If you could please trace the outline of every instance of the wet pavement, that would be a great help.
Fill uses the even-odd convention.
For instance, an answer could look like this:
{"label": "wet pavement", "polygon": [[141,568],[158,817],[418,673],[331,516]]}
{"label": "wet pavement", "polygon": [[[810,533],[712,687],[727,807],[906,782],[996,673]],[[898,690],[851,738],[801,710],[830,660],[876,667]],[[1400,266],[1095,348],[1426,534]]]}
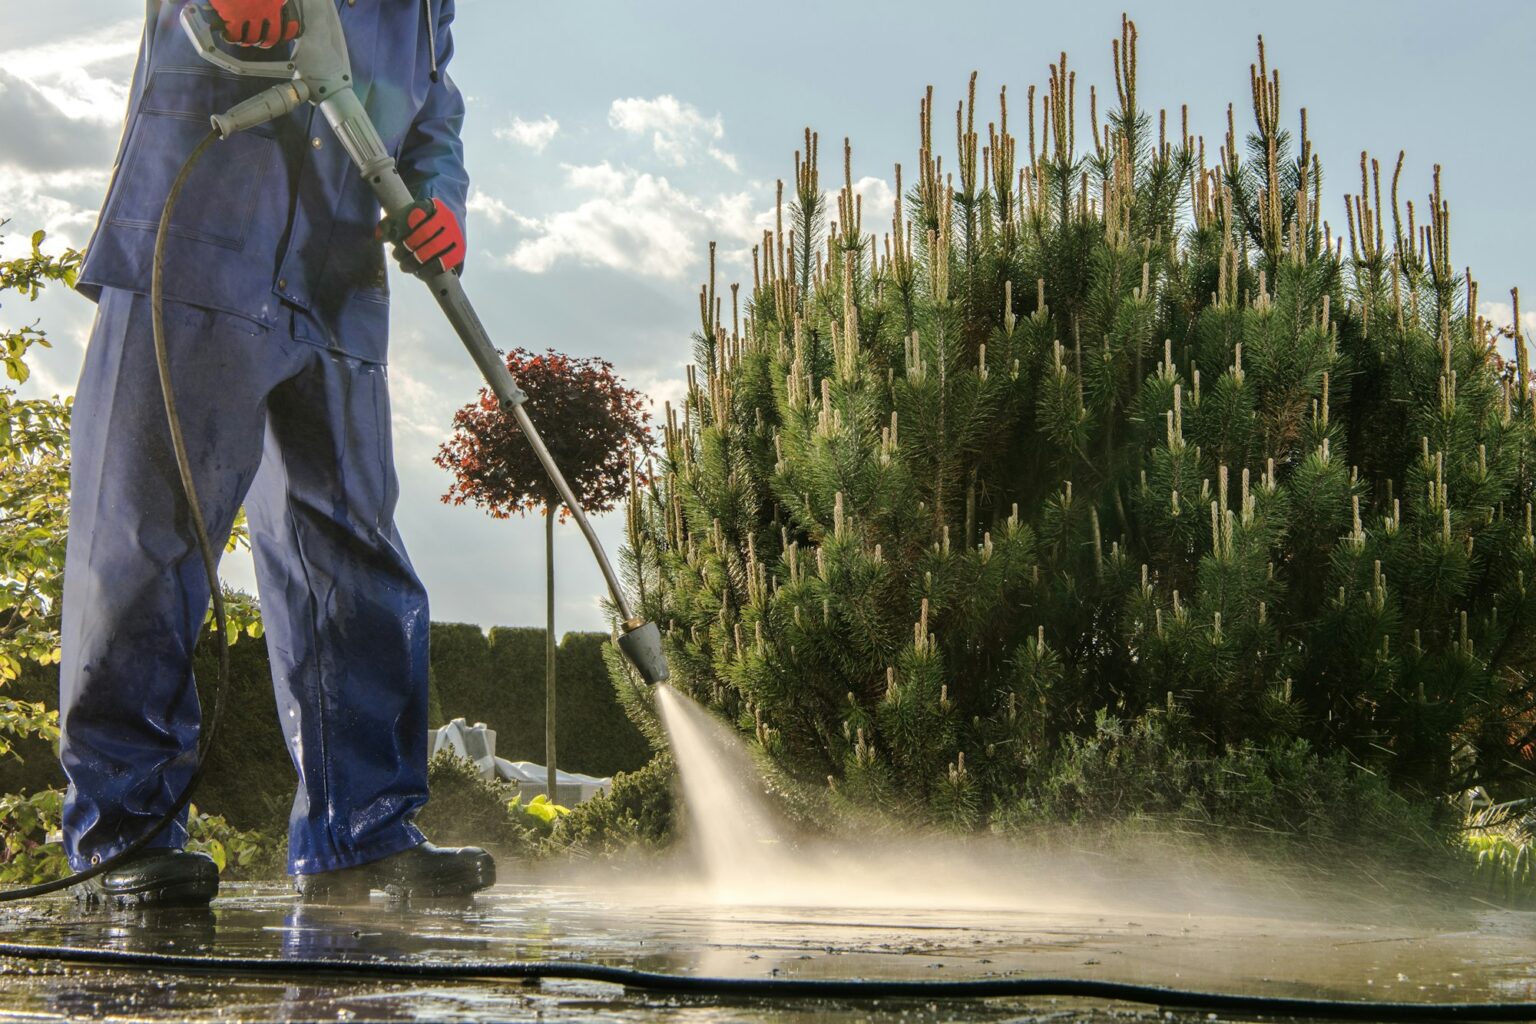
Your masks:
{"label": "wet pavement", "polygon": [[[208,955],[453,962],[552,959],[576,960],[698,976],[944,979],[1047,976],[1109,979],[1205,990],[1321,998],[1451,1002],[1536,1000],[1536,915],[1476,903],[1382,910],[1263,907],[1247,913],[1182,913],[1167,908],[1131,913],[1062,909],[1022,910],[715,906],[660,889],[554,884],[498,886],[465,905],[403,905],[379,898],[357,907],[303,906],[280,887],[228,886],[210,911],[113,912],[85,909],[64,898],[0,908],[0,941]],[[26,1020],[501,1020],[668,1021],[1217,1020],[1213,1015],[1165,1015],[1154,1008],[1071,999],[847,1002],[683,999],[653,996],[596,983],[380,982],[332,976],[234,977],[199,971],[169,973],[83,967],[0,959],[0,1018]]]}

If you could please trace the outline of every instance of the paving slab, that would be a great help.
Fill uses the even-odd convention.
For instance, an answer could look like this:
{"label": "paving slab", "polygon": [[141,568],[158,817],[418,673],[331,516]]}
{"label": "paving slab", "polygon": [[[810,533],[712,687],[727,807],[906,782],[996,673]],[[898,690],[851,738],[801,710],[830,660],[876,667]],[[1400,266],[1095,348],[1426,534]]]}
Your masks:
{"label": "paving slab", "polygon": [[[345,907],[301,905],[285,886],[229,885],[209,911],[107,912],[62,898],[0,908],[0,941],[195,955],[368,959],[460,963],[494,960],[574,960],[695,976],[944,979],[1049,976],[1105,979],[1207,990],[1321,998],[1440,1001],[1536,1001],[1536,915],[1481,905],[1420,907],[1416,912],[1318,914],[1315,909],[1234,914],[1141,909],[1133,913],[971,908],[961,911],[883,907],[716,906],[666,887],[584,884],[504,884],[459,904],[402,904],[377,896],[367,905]],[[269,1021],[274,1020],[908,1021],[1217,1020],[1210,1015],[1165,1015],[1152,1008],[1069,999],[863,1002],[723,1000],[655,996],[596,983],[388,982],[333,976],[228,977],[215,970],[157,972],[0,960],[0,1017],[15,1020]]]}

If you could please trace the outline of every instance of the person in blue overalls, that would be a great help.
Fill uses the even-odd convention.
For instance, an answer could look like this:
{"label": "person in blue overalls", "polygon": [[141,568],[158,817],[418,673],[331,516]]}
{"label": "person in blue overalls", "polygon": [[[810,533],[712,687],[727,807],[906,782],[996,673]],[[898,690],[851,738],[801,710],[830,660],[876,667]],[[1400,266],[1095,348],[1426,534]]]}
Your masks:
{"label": "person in blue overalls", "polygon": [[[195,169],[174,212],[164,269],[166,330],[173,381],[204,515],[215,538],[227,537],[241,503],[247,509],[278,712],[299,781],[290,819],[289,868],[306,896],[365,896],[371,888],[416,895],[464,895],[494,882],[494,864],[483,850],[434,848],[411,822],[426,799],[428,605],[393,520],[398,488],[392,457],[386,371],[388,296],[377,203],[319,113],[307,105],[275,123],[216,143]],[[194,769],[200,714],[190,663],[210,596],[174,462],[152,348],[150,286],[155,231],[174,175],[219,113],[265,85],[223,73],[201,60],[177,24],[182,2],[147,0],[146,23],[114,174],[77,287],[99,304],[73,410],[71,514],[62,611],[60,757],[70,784],[62,818],[66,850],[77,871],[123,850],[172,806]],[[448,75],[454,0],[338,0],[357,90],[417,200],[402,222],[383,226],[406,270],[457,269],[464,259],[463,219],[467,187],[460,136],[465,103]],[[98,878],[88,893],[117,903],[208,902],[217,892],[217,872],[209,858],[185,851],[185,817],[132,860]],[[212,0],[228,43],[275,59],[301,31],[282,0]]]}

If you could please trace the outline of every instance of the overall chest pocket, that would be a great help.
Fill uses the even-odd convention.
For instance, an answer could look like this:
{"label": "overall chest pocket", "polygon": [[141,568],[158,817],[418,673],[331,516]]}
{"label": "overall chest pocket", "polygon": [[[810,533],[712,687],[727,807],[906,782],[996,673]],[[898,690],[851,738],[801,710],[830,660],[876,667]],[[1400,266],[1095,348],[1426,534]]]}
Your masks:
{"label": "overall chest pocket", "polygon": [[[108,219],[114,225],[156,230],[171,187],[186,157],[210,130],[209,119],[253,93],[256,88],[210,69],[169,67],[156,70],[136,112]],[[172,235],[236,250],[242,249],[270,180],[280,172],[278,145],[269,128],[259,128],[216,142],[207,150],[185,184],[169,228]]]}

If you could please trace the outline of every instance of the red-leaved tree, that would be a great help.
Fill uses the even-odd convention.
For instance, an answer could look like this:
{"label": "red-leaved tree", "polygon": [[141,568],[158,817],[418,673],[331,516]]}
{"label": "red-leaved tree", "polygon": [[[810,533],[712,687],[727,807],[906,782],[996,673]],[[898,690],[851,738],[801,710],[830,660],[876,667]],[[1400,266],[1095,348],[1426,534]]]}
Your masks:
{"label": "red-leaved tree", "polygon": [[[506,356],[506,366],[529,397],[527,411],[585,512],[608,512],[629,492],[631,465],[642,465],[652,443],[645,398],[615,375],[611,362],[595,358],[575,358],[549,350],[540,354],[517,348]],[[434,462],[454,474],[454,482],[443,496],[444,503],[477,505],[498,518],[541,512],[546,520],[547,631],[546,636],[546,755],[550,801],[556,798],[554,562],[553,533],[557,515],[562,522],[569,513],[513,416],[504,411],[489,389],[482,389],[478,400],[461,408],[454,416],[454,435],[441,446]]]}

